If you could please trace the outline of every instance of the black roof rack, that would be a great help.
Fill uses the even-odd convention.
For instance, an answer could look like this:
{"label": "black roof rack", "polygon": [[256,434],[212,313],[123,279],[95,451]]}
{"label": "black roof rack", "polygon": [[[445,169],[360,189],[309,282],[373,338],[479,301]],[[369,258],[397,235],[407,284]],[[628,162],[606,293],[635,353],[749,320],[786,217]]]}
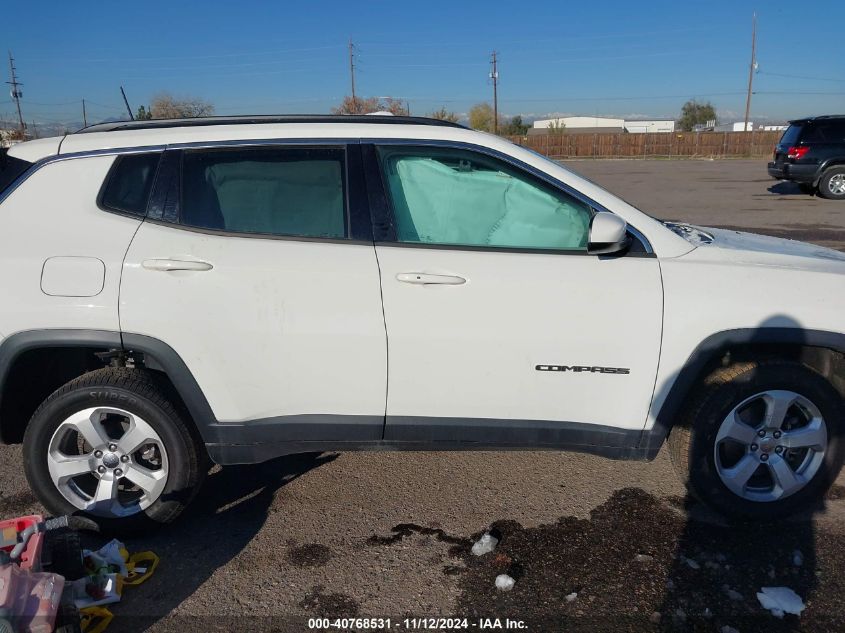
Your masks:
{"label": "black roof rack", "polygon": [[92,125],[81,129],[76,133],[83,133],[182,127],[193,127],[226,125],[297,123],[352,123],[437,126],[464,128],[462,125],[448,121],[423,117],[380,115],[260,115],[250,116],[218,116],[177,119],[162,119],[108,122]]}

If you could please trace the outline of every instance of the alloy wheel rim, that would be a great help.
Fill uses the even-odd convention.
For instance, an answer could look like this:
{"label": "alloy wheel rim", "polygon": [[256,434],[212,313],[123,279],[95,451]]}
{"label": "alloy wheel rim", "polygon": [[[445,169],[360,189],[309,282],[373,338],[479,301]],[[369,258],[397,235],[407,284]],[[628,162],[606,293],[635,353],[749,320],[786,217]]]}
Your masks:
{"label": "alloy wheel rim", "polygon": [[845,194],[845,174],[836,174],[829,180],[828,187],[830,192],[836,195],[840,195]]}
{"label": "alloy wheel rim", "polygon": [[770,390],[750,396],[733,408],[720,425],[714,447],[715,464],[720,479],[731,492],[744,499],[757,502],[771,502],[786,498],[802,490],[818,472],[823,463],[828,444],[826,423],[818,407],[807,398],[795,392],[786,390]]}
{"label": "alloy wheel rim", "polygon": [[111,407],[95,407],[76,412],[61,423],[51,438],[47,453],[48,470],[55,487],[66,500],[76,508],[97,516],[108,517],[127,517],[144,511],[160,497],[167,483],[169,468],[167,452],[160,436],[145,420],[127,410]]}

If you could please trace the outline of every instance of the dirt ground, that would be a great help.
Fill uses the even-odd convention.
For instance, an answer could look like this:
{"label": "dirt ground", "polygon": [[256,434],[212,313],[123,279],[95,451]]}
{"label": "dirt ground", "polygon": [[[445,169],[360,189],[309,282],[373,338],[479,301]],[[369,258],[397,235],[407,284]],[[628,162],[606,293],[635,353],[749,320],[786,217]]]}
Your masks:
{"label": "dirt ground", "polygon": [[[295,456],[265,464],[213,470],[198,500],[174,526],[127,542],[131,550],[155,550],[163,561],[153,580],[127,592],[109,631],[269,630],[305,631],[312,617],[390,618],[393,630],[433,628],[439,622],[405,622],[405,617],[467,617],[467,628],[481,630],[487,618],[516,630],[545,631],[845,631],[845,477],[841,477],[821,508],[780,523],[729,526],[687,497],[664,451],[652,463],[618,462],[580,454],[544,452],[414,453],[375,452]],[[568,165],[658,217],[793,237],[845,250],[845,205],[800,194],[796,187],[767,179],[764,161],[580,161]],[[23,478],[19,447],[0,447],[0,518],[39,509]],[[802,616],[778,619],[761,609],[755,595],[764,585],[793,588],[808,605]],[[502,538],[495,552],[476,558],[469,551],[474,539],[490,528]],[[499,573],[509,573],[517,582],[511,592],[496,591],[493,580]]]}

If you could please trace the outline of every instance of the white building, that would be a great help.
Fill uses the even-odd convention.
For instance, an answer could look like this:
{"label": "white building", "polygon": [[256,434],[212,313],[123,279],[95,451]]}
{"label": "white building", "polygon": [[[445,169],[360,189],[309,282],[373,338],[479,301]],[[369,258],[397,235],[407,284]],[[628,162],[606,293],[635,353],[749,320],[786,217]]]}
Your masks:
{"label": "white building", "polygon": [[767,131],[783,131],[787,129],[789,127],[786,125],[764,125],[763,127],[762,125],[762,130]]}
{"label": "white building", "polygon": [[633,133],[660,132],[673,132],[675,128],[675,120],[639,120],[629,121],[619,118],[588,116],[568,116],[555,119],[535,120],[532,127],[537,130],[548,129],[552,123],[563,126],[564,130],[570,132],[584,130],[584,131],[619,132],[627,131]]}
{"label": "white building", "polygon": [[568,116],[555,119],[535,120],[533,124],[533,128],[549,128],[553,121],[558,125],[563,125],[565,129],[592,128],[618,128],[620,132],[624,127],[625,119],[589,116]]}
{"label": "white building", "polygon": [[648,133],[671,132],[675,131],[675,120],[624,120],[624,130],[630,133]]}
{"label": "white building", "polygon": [[746,122],[742,121],[738,121],[738,122],[722,124],[718,125],[713,128],[713,131],[722,132],[732,132],[753,131],[753,122],[749,121],[747,124],[747,131],[746,128]]}

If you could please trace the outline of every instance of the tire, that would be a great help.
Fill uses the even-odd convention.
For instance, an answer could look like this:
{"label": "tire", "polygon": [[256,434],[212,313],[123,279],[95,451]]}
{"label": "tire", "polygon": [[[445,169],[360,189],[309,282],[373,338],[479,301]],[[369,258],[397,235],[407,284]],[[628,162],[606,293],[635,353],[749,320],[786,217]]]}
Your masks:
{"label": "tire", "polygon": [[828,199],[845,200],[845,165],[841,166],[836,166],[829,169],[824,172],[819,182],[818,189],[819,195]]}
{"label": "tire", "polygon": [[70,530],[46,532],[45,547],[49,549],[49,553],[51,560],[49,571],[62,576],[68,581],[76,580],[85,576],[81,539],[78,532]]}
{"label": "tire", "polygon": [[816,192],[816,187],[811,183],[798,183],[798,187],[801,192],[808,195],[814,195]]}
{"label": "tire", "polygon": [[[100,531],[116,534],[135,534],[172,522],[194,498],[206,473],[206,456],[199,440],[154,375],[143,370],[126,368],[104,368],[83,375],[69,382],[49,396],[33,415],[26,429],[23,444],[24,469],[30,486],[46,508],[55,515],[71,515],[92,521]],[[82,473],[71,478],[58,477],[53,470],[71,458],[76,460]],[[122,447],[140,438],[150,438],[133,451]],[[129,435],[133,429],[141,432]]]}
{"label": "tire", "polygon": [[[736,518],[767,520],[780,518],[820,502],[842,467],[845,447],[842,436],[845,431],[845,405],[839,392],[821,375],[803,364],[785,361],[740,362],[714,371],[691,394],[685,417],[671,431],[668,442],[671,457],[676,471],[693,495],[722,514]],[[823,451],[810,449],[780,449],[776,445],[805,424],[808,431],[812,422],[801,422],[804,417],[815,420],[821,418],[826,429],[826,446]],[[752,423],[756,415],[764,416],[770,410],[766,398],[789,392],[799,397],[785,409],[781,440],[773,439],[775,425],[768,427],[763,416],[759,425]],[[751,439],[740,442],[720,436],[735,410],[750,423],[737,425]],[[787,494],[787,487],[778,485],[775,475],[786,462],[802,486]],[[743,479],[730,477],[729,473],[741,471],[740,459],[753,474],[741,492],[734,491],[724,482],[729,478],[736,488]],[[789,464],[792,459],[803,460],[797,469]],[[738,455],[736,463],[728,461],[734,457],[723,452],[728,450]],[[755,465],[754,460],[762,461],[765,452],[767,462]],[[758,434],[761,429],[767,434],[761,440]],[[787,403],[791,396],[781,396]],[[814,407],[817,415],[808,412]],[[772,490],[765,490],[767,481]]]}

